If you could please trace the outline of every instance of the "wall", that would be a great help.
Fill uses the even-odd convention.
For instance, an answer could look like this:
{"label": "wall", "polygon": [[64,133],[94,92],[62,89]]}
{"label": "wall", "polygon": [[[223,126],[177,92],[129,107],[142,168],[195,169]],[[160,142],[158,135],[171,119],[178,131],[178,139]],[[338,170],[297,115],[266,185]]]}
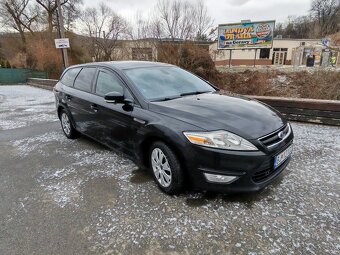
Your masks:
{"label": "wall", "polygon": [[[148,40],[126,40],[124,41],[120,41],[118,46],[113,50],[112,59],[115,60],[134,60],[133,57],[132,49],[133,49],[137,50],[141,48],[139,56],[140,54],[139,60],[157,61],[157,43],[156,41]],[[152,51],[152,55],[151,59],[146,58],[144,59],[140,57],[144,54],[143,53],[144,49],[148,49]]]}
{"label": "wall", "polygon": [[52,90],[55,85],[58,81],[59,80],[48,79],[30,78],[28,78],[27,81],[27,85],[28,85],[45,89]]}
{"label": "wall", "polygon": [[[254,65],[254,59],[232,59],[231,61],[231,65],[234,66],[246,65],[249,66]],[[269,59],[256,59],[255,64],[256,65],[271,65],[272,63],[273,62]],[[221,60],[215,61],[216,66],[217,65],[228,66],[229,64],[229,59],[227,60]]]}

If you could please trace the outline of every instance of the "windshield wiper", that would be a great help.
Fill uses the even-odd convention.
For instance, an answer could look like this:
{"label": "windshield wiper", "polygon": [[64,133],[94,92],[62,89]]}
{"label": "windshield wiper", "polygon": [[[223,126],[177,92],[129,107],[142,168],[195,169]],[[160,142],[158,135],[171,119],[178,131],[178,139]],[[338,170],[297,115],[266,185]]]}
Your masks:
{"label": "windshield wiper", "polygon": [[170,96],[172,97],[167,97],[151,100],[151,102],[152,102],[167,101],[175,99],[181,97],[179,96]]}
{"label": "windshield wiper", "polygon": [[196,95],[200,94],[214,92],[212,91],[192,91],[194,92],[189,92],[183,93],[179,95],[166,97],[162,98],[158,98],[158,99],[151,100],[151,102],[167,101],[171,100],[184,96],[192,95]]}
{"label": "windshield wiper", "polygon": [[211,92],[213,91],[194,91],[192,92],[188,92],[180,94],[180,96],[181,96],[196,95],[206,93]]}

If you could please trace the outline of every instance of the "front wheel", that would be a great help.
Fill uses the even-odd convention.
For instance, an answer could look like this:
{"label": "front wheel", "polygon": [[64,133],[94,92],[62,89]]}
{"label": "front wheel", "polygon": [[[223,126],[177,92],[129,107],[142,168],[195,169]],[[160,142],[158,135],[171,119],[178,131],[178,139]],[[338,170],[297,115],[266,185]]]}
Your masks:
{"label": "front wheel", "polygon": [[75,139],[79,137],[79,132],[74,128],[72,124],[68,113],[64,110],[62,110],[60,114],[60,118],[62,129],[66,137],[70,139]]}
{"label": "front wheel", "polygon": [[174,152],[163,142],[155,142],[151,147],[149,155],[150,160],[150,164],[153,175],[156,182],[161,189],[161,190],[170,195],[174,195],[180,193],[183,188],[184,180],[183,171],[180,163]]}

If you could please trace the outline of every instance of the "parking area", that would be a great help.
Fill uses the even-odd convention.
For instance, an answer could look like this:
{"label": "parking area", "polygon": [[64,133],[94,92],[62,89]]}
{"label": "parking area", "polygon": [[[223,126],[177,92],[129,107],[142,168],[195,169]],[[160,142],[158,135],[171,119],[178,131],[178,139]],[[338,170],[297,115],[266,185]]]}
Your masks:
{"label": "parking area", "polygon": [[20,85],[14,86],[0,86],[0,254],[318,254],[340,254],[340,127],[295,123],[291,123],[296,136],[292,162],[277,181],[259,193],[235,195],[212,194],[188,191],[179,196],[168,196],[162,193],[154,183],[150,174],[137,168],[131,161],[89,139],[82,137],[76,140],[69,140],[63,135],[55,111],[54,97],[51,91]]}

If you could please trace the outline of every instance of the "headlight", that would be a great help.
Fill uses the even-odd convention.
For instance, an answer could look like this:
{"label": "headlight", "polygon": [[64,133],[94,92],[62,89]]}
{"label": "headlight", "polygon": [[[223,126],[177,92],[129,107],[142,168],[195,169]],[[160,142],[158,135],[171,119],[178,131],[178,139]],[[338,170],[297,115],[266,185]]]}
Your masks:
{"label": "headlight", "polygon": [[253,144],[241,137],[229,132],[225,131],[215,131],[211,132],[184,132],[184,134],[191,143],[203,146],[216,148],[232,150],[247,151],[254,151],[258,150]]}

